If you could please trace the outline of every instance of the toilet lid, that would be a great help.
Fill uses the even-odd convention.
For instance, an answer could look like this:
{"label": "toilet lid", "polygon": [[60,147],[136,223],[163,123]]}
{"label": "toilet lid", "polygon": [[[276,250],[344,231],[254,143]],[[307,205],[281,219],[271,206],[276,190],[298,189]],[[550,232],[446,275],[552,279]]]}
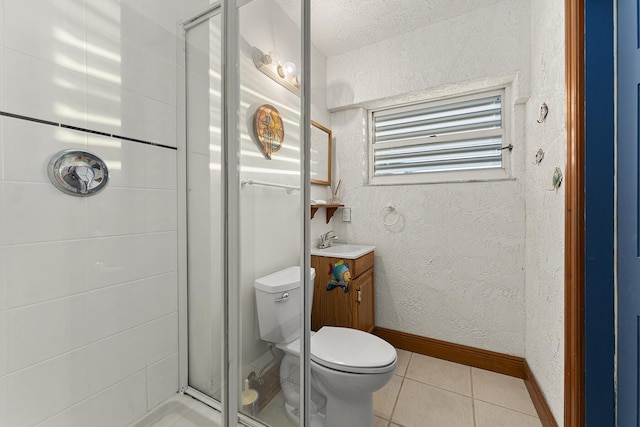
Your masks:
{"label": "toilet lid", "polygon": [[328,368],[350,373],[368,373],[387,372],[395,367],[397,354],[395,348],[385,341],[376,336],[356,329],[324,326],[313,337],[311,341],[311,359],[315,362]]}

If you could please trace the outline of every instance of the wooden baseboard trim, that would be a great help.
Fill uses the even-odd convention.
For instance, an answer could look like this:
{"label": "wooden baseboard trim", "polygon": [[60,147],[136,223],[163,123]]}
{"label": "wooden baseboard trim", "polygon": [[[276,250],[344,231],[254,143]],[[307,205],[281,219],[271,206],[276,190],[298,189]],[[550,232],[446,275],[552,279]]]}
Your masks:
{"label": "wooden baseboard trim", "polygon": [[448,342],[420,336],[384,328],[376,327],[373,333],[393,345],[394,347],[413,352],[491,371],[523,379],[525,378],[524,359],[518,357]]}
{"label": "wooden baseboard trim", "polygon": [[546,427],[558,427],[557,423],[535,378],[535,377],[528,364],[525,359],[524,364],[525,377],[524,381],[537,413],[542,425]]}
{"label": "wooden baseboard trim", "polygon": [[518,378],[523,379],[542,425],[546,427],[558,427],[558,426],[529,366],[524,358],[504,354],[477,348],[462,345],[379,327],[375,327],[373,333],[391,344],[397,348],[453,362],[475,367]]}

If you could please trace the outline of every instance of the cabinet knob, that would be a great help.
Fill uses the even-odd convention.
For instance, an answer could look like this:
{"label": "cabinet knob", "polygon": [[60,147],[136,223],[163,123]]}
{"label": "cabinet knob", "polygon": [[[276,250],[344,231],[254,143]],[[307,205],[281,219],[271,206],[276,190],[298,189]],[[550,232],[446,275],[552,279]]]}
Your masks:
{"label": "cabinet knob", "polygon": [[361,304],[361,291],[359,288],[357,291],[357,303]]}

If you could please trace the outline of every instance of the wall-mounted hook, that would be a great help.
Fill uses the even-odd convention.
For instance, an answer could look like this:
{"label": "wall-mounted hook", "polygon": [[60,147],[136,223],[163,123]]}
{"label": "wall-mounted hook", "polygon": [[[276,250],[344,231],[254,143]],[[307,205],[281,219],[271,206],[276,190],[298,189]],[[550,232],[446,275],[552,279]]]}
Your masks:
{"label": "wall-mounted hook", "polygon": [[554,173],[552,179],[552,184],[553,188],[552,188],[547,191],[552,191],[556,190],[561,186],[563,179],[563,175],[561,170],[558,166],[554,169]]}
{"label": "wall-mounted hook", "polygon": [[538,119],[537,118],[537,123],[542,123],[545,121],[549,111],[548,107],[546,103],[542,103],[540,106],[540,115]]}
{"label": "wall-mounted hook", "polygon": [[545,153],[541,148],[537,151],[533,165],[539,165],[542,161],[544,157]]}
{"label": "wall-mounted hook", "polygon": [[513,150],[513,146],[512,144],[508,144],[510,145],[506,146],[496,149],[498,151],[505,150],[509,150],[511,152]]}

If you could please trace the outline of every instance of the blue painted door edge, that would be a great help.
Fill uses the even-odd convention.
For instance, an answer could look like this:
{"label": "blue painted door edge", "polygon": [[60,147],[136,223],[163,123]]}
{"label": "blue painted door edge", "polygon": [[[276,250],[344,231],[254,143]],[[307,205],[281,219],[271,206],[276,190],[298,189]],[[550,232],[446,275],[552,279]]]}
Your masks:
{"label": "blue painted door edge", "polygon": [[615,426],[614,359],[615,355],[614,270],[614,144],[614,3],[594,0],[585,0],[585,173],[585,371],[585,418],[587,426],[602,427]]}

